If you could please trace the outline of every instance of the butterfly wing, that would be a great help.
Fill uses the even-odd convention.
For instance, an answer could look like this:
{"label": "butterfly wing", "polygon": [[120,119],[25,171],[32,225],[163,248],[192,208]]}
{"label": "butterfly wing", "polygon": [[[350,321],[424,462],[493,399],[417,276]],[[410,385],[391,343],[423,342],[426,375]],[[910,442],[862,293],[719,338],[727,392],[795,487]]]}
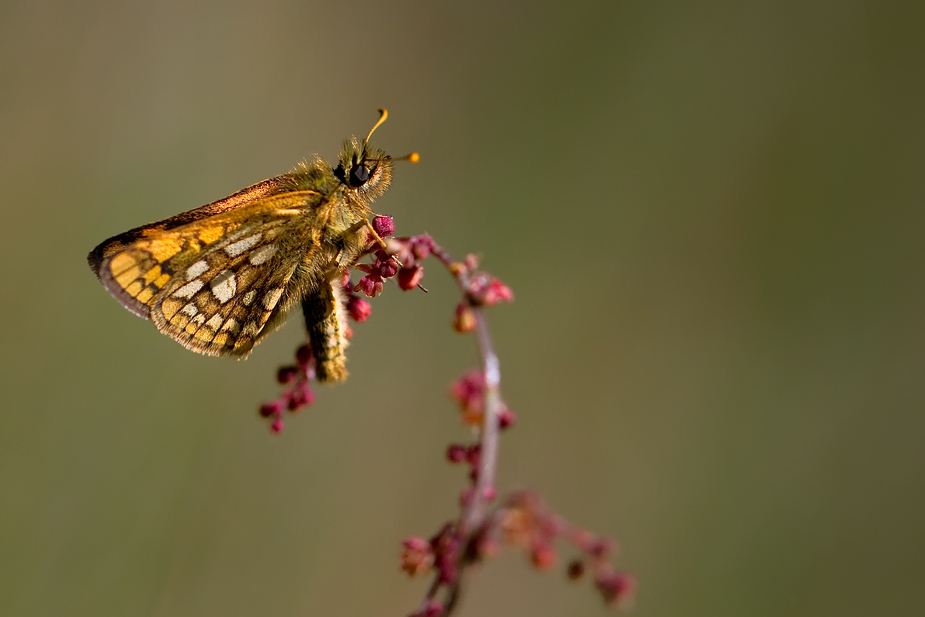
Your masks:
{"label": "butterfly wing", "polygon": [[[265,326],[305,293],[306,280],[293,287],[292,279],[300,264],[318,249],[317,234],[312,233],[313,216],[323,196],[319,191],[304,190],[287,192],[216,212],[201,209],[123,234],[103,243],[90,254],[89,260],[104,286],[130,311],[153,322],[158,329],[191,350],[210,355],[244,355],[270,330]],[[184,215],[193,219],[182,223]]]}
{"label": "butterfly wing", "polygon": [[310,167],[306,165],[294,172],[268,179],[241,190],[229,196],[196,209],[185,212],[161,221],[133,229],[102,242],[88,256],[88,262],[92,270],[99,275],[103,259],[108,257],[140,240],[221,214],[246,207],[264,199],[277,195],[283,195],[312,188],[324,176],[323,161],[316,159]]}

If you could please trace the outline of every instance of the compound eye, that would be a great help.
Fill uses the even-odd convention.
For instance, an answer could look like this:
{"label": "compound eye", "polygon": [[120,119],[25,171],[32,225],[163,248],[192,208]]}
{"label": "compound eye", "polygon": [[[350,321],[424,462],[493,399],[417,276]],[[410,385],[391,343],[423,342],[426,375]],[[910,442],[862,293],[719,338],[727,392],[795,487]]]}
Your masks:
{"label": "compound eye", "polygon": [[350,172],[349,183],[353,188],[359,187],[366,183],[369,178],[370,172],[363,163],[361,163],[353,166]]}

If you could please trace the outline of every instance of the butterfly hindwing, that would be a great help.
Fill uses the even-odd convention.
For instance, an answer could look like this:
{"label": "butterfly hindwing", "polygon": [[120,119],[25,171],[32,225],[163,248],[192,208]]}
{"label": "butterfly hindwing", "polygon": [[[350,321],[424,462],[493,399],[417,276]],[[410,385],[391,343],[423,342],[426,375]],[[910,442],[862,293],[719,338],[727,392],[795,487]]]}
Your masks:
{"label": "butterfly hindwing", "polygon": [[159,329],[190,349],[211,355],[245,355],[265,332],[265,327],[276,312],[288,306],[290,280],[300,262],[280,256],[277,260],[276,225],[248,229],[248,235],[219,249],[208,251],[186,268],[182,276],[178,276],[162,291],[152,311],[152,320]]}

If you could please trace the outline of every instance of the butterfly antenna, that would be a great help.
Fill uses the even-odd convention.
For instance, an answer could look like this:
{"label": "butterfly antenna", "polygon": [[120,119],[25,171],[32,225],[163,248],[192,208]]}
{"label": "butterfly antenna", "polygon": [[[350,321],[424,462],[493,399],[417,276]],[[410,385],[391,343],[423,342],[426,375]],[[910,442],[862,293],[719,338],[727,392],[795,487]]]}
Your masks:
{"label": "butterfly antenna", "polygon": [[388,113],[386,109],[383,108],[378,110],[380,114],[380,118],[379,119],[369,132],[367,136],[363,142],[368,143],[369,139],[373,133],[381,124],[385,122],[388,116]]}
{"label": "butterfly antenna", "polygon": [[[387,110],[383,108],[378,109],[380,115],[379,119],[369,132],[364,141],[364,146],[368,144],[370,138],[374,131],[387,120],[388,116]],[[402,157],[393,159],[395,161],[408,161],[412,163],[417,163],[420,159],[420,155],[416,152],[412,152]]]}
{"label": "butterfly antenna", "polygon": [[408,161],[412,163],[416,163],[420,161],[420,156],[416,151],[402,157],[393,159],[395,161]]}

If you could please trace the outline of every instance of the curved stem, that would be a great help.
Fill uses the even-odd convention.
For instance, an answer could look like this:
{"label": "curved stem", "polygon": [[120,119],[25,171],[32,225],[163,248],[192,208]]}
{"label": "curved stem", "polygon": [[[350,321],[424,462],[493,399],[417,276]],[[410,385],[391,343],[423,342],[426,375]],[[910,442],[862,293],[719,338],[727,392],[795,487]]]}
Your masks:
{"label": "curved stem", "polygon": [[475,332],[481,356],[485,382],[484,397],[484,414],[480,438],[481,448],[481,455],[475,492],[463,520],[464,532],[470,533],[481,524],[484,515],[487,496],[493,489],[498,453],[499,420],[502,404],[500,393],[500,367],[498,358],[495,352],[484,313],[481,309],[473,307],[476,320]]}
{"label": "curved stem", "polygon": [[[482,522],[485,512],[486,496],[493,490],[498,453],[499,418],[503,405],[500,394],[500,364],[494,348],[487,321],[482,307],[473,305],[470,301],[476,324],[475,333],[480,354],[485,383],[484,396],[484,414],[480,437],[481,457],[475,491],[461,519],[463,535],[471,534]],[[466,298],[470,298],[470,272],[452,259],[449,253],[428,236],[432,254],[439,259],[455,279]]]}

